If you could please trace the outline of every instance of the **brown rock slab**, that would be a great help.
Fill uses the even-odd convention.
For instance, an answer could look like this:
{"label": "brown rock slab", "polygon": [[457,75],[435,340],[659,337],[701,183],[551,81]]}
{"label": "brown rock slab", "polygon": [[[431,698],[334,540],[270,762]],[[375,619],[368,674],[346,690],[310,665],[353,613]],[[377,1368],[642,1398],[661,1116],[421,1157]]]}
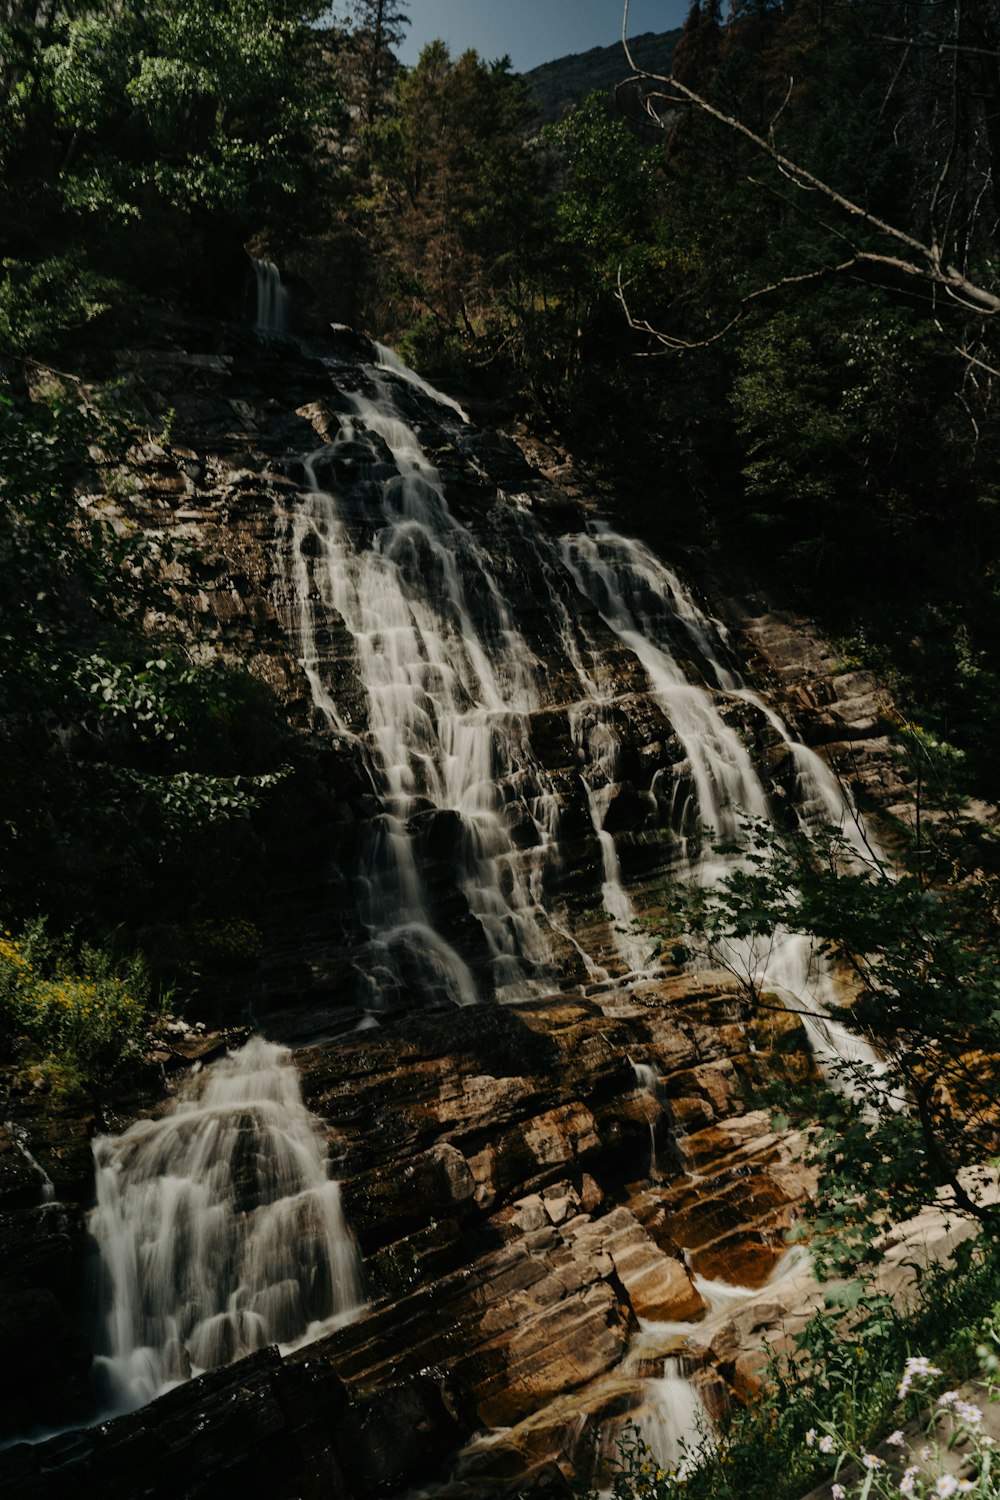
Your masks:
{"label": "brown rock slab", "polygon": [[610,1257],[636,1316],[654,1321],[687,1320],[696,1319],[704,1313],[705,1305],[682,1262],[664,1253],[649,1235],[628,1208],[619,1208],[602,1218],[588,1223],[580,1221],[567,1226],[567,1234],[579,1253],[602,1252]]}

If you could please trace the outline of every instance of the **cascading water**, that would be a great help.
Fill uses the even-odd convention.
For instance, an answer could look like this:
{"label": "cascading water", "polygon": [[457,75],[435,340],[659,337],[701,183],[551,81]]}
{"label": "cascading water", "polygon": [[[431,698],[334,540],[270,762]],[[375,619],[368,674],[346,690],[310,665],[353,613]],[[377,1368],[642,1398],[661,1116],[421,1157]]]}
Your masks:
{"label": "cascading water", "polygon": [[[344,393],[337,435],[304,460],[305,490],[278,502],[280,605],[308,679],[319,719],[361,761],[378,805],[357,832],[354,898],[361,938],[351,954],[369,1011],[417,1000],[467,1005],[491,995],[517,1002],[559,981],[606,982],[609,975],[577,935],[561,894],[565,808],[575,806],[577,847],[596,852],[596,877],[614,951],[599,955],[627,976],[648,967],[611,817],[624,780],[621,673],[654,699],[683,755],[678,766],[664,762],[643,790],[643,818],[683,876],[708,887],[732,872],[743,819],[767,821],[770,798],[725,705],[761,712],[787,745],[797,771],[797,814],[804,828],[831,821],[860,832],[832,775],[739,679],[722,634],[672,572],[642,546],[597,523],[557,544],[521,499],[499,496],[491,545],[449,508],[438,472],[413,425],[424,418],[453,445],[465,415],[380,347],[360,389]],[[131,1408],[189,1375],[273,1342],[293,1345],[361,1308],[358,1263],[314,1124],[304,1109],[289,1053],[259,1039],[205,1073],[203,1085],[162,1118],[96,1143],[99,1197],[91,1229],[100,1246],[108,1307],[101,1365],[112,1406]],[[648,1439],[668,1457],[701,1413],[701,1402],[678,1366],[647,1382]],[[741,954],[753,977],[823,1004],[828,977],[815,969],[806,939],[785,933],[769,955]],[[259,328],[281,332],[284,308],[277,271],[257,262]],[[528,570],[536,617],[529,630],[512,594],[504,554]],[[830,1032],[813,1036],[819,1055],[864,1047]],[[539,723],[564,726],[546,755],[538,746]],[[636,1082],[656,1096],[653,1069],[637,1063]],[[656,1174],[655,1128],[651,1122],[651,1176]],[[534,649],[545,634],[546,662]]]}
{"label": "cascading water", "polygon": [[[336,437],[306,460],[307,493],[279,504],[278,527],[285,610],[321,716],[332,732],[352,741],[364,760],[381,805],[367,836],[357,897],[367,941],[359,957],[373,1008],[417,995],[464,1004],[492,993],[515,1002],[553,979],[557,948],[581,958],[580,982],[607,977],[556,905],[567,782],[535,748],[536,719],[555,712],[565,722],[576,787],[599,855],[601,896],[621,974],[649,968],[610,817],[623,779],[621,660],[645,680],[680,748],[681,763],[660,768],[641,797],[680,877],[710,888],[738,868],[745,822],[770,823],[770,796],[733,721],[760,714],[783,742],[795,769],[794,812],[804,831],[839,825],[860,856],[871,857],[859,819],[829,769],[746,686],[735,667],[722,627],[705,615],[679,579],[644,547],[599,522],[556,543],[521,499],[500,494],[495,527],[543,595],[547,658],[542,672],[491,549],[449,509],[438,474],[413,427],[423,421],[460,446],[462,413],[380,346],[362,392],[349,393]],[[835,999],[831,978],[802,935],[781,932],[767,951],[745,944],[727,959],[758,986],[784,989],[818,1012]],[[669,1461],[706,1421],[701,1399],[677,1364],[643,1384],[646,1439]],[[479,936],[485,962],[440,924],[426,857],[427,829],[447,830],[451,873]],[[833,1078],[844,1060],[870,1065],[874,1054],[836,1022],[805,1016],[817,1057]],[[329,663],[331,630],[343,629],[365,703],[344,697]],[[655,1096],[654,1070],[639,1064],[636,1082]],[[513,840],[511,812],[516,808],[531,837]],[[655,1133],[651,1124],[651,1175],[656,1172]],[[580,602],[595,608],[603,635]]]}
{"label": "cascading water", "polygon": [[659,1464],[672,1470],[680,1478],[705,1449],[712,1446],[712,1423],[704,1402],[688,1375],[680,1358],[672,1357],[664,1361],[663,1374],[645,1381],[644,1401],[633,1414],[647,1445]]}
{"label": "cascading water", "polygon": [[[457,403],[441,396],[380,345],[377,364],[368,370],[368,393],[350,393],[334,440],[305,460],[308,493],[279,508],[280,555],[287,614],[318,710],[333,732],[354,740],[380,798],[381,814],[368,827],[356,895],[366,948],[355,955],[370,1010],[418,998],[467,1004],[490,993],[516,1000],[553,981],[555,950],[572,948],[589,981],[605,972],[560,916],[548,885],[559,864],[562,799],[533,746],[534,715],[555,706],[564,715],[576,756],[576,774],[602,864],[601,899],[624,972],[644,971],[649,961],[608,819],[619,785],[618,683],[573,599],[572,588],[594,605],[612,637],[640,667],[682,750],[681,765],[657,772],[646,795],[650,816],[671,842],[679,876],[710,888],[738,868],[744,823],[770,821],[769,795],[726,708],[753,709],[781,737],[796,769],[795,812],[805,829],[833,822],[865,853],[860,822],[829,770],[740,679],[721,628],[700,609],[680,579],[641,544],[599,522],[555,544],[526,506],[502,496],[508,545],[529,560],[546,599],[550,640],[564,661],[561,702],[545,679],[483,542],[449,510],[440,477],[411,426],[418,397],[439,429],[467,419]],[[805,1001],[806,1022],[823,1065],[873,1062],[871,1049],[820,1014],[837,1002],[830,975],[802,935],[781,932],[769,946],[733,945],[727,961],[757,985],[783,989]],[[439,916],[441,897],[428,878],[427,846],[445,847],[458,900],[471,918],[460,943]],[[333,626],[344,628],[365,707],[342,703],[322,657]]]}
{"label": "cascading water", "polygon": [[344,1221],[339,1196],[314,1122],[303,1104],[297,1075],[288,1050],[254,1037],[239,1051],[203,1072],[203,1087],[178,1101],[161,1120],[141,1120],[121,1136],[95,1140],[97,1204],[89,1227],[101,1253],[104,1350],[96,1363],[111,1410],[132,1410],[188,1377],[274,1343],[294,1345],[358,1314],[362,1305],[358,1253]]}
{"label": "cascading water", "polygon": [[274,263],[251,257],[254,272],[256,300],[255,311],[255,326],[260,333],[283,335],[287,332],[288,308],[288,294],[282,282],[279,270]]}
{"label": "cascading water", "polygon": [[[709,691],[688,679],[672,643],[680,629],[698,639],[686,616],[698,618],[690,597],[677,580],[641,543],[618,536],[602,523],[592,523],[590,533],[563,539],[561,554],[580,591],[595,604],[606,624],[641,663],[685,753],[687,787],[678,822],[690,875],[706,885],[714,884],[726,868],[715,859],[714,841],[738,839],[741,816],[765,821],[769,814],[767,796],[738,732],[724,721]],[[703,826],[710,832],[708,840],[700,837]]]}
{"label": "cascading water", "polygon": [[644,944],[639,936],[637,915],[624,883],[614,838],[605,826],[609,809],[616,787],[620,744],[614,728],[599,704],[585,701],[569,710],[570,727],[581,765],[581,778],[585,787],[591,821],[599,842],[603,874],[601,893],[604,907],[610,918],[615,945],[629,972],[642,971],[648,956],[648,944]]}
{"label": "cascading water", "polygon": [[[636,1078],[637,1087],[649,1096],[658,1114],[660,1108],[659,1101],[659,1079],[655,1069],[647,1063],[638,1062],[631,1058],[629,1060]],[[657,1166],[656,1137],[656,1124],[655,1119],[652,1115],[649,1120],[650,1150],[649,1176],[651,1181],[657,1181],[660,1175]]]}
{"label": "cascading water", "polygon": [[[740,844],[745,822],[770,823],[768,796],[739,734],[722,717],[716,699],[720,695],[753,705],[783,740],[796,768],[796,793],[793,804],[800,827],[809,834],[826,825],[838,828],[858,858],[870,864],[877,855],[856,811],[819,755],[793,740],[782,720],[749,689],[729,662],[723,631],[700,610],[679,578],[637,541],[623,538],[598,521],[586,535],[563,538],[562,555],[579,588],[597,607],[603,620],[644,665],[653,688],[685,752],[685,765],[674,786],[686,786],[677,821],[685,849],[681,875],[706,888],[714,887],[741,866]],[[730,968],[757,986],[786,991],[806,1006],[803,1021],[820,1067],[833,1083],[850,1085],[850,1069],[878,1067],[875,1051],[825,1012],[837,1002],[830,971],[804,934],[780,930],[765,942],[728,943],[721,953]],[[710,688],[692,682],[681,663],[682,653],[694,662]]]}
{"label": "cascading water", "polygon": [[[422,835],[448,839],[459,892],[478,928],[490,990],[514,998],[528,993],[550,957],[549,920],[541,905],[540,872],[553,837],[553,797],[531,750],[529,720],[537,704],[532,655],[519,633],[483,549],[447,508],[439,476],[393,405],[391,392],[376,374],[377,401],[355,393],[336,440],[305,462],[310,491],[287,515],[286,587],[295,604],[295,624],[315,701],[333,731],[360,739],[383,807],[369,834],[359,895],[362,920],[370,938],[365,970],[374,1007],[408,991],[468,1004],[481,993],[469,966],[435,924],[420,857]],[[347,723],[320,672],[318,642],[324,615],[334,615],[349,632],[367,702],[367,729],[359,738]],[[360,455],[376,507],[362,546],[326,476]],[[511,803],[517,803],[531,832],[528,849],[518,848],[510,833]]]}

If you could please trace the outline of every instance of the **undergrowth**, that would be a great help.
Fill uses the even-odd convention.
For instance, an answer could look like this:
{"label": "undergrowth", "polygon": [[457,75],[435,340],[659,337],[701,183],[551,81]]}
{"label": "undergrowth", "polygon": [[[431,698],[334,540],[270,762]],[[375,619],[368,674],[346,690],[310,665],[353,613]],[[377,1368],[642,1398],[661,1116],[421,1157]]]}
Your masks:
{"label": "undergrowth", "polygon": [[86,943],[76,944],[71,936],[51,934],[42,919],[27,923],[17,936],[6,930],[0,934],[0,1053],[38,1081],[45,1081],[57,1092],[70,1092],[94,1077],[121,1067],[139,1054],[147,1032],[160,1006],[154,1003],[149,978],[143,961],[133,956],[121,962],[105,950]]}
{"label": "undergrowth", "polygon": [[[918,1287],[911,1306],[901,1309],[864,1279],[828,1292],[827,1306],[813,1317],[796,1339],[792,1355],[771,1356],[762,1393],[748,1407],[732,1406],[709,1438],[692,1438],[676,1471],[661,1463],[632,1423],[624,1429],[610,1468],[595,1477],[602,1493],[624,1500],[796,1500],[826,1478],[846,1500],[855,1496],[972,1494],[994,1496],[989,1460],[953,1490],[948,1475],[938,1490],[932,1445],[928,1449],[929,1477],[887,1476],[880,1465],[864,1466],[879,1437],[915,1417],[926,1418],[929,1398],[936,1392],[996,1368],[995,1350],[1000,1319],[1000,1250],[990,1243],[959,1244],[953,1262],[930,1270],[914,1267]],[[595,1500],[598,1492],[580,1481],[576,1490],[583,1500]],[[919,1384],[900,1375],[909,1368],[928,1372]],[[855,1479],[838,1471],[852,1456],[857,1460]],[[955,1407],[950,1391],[943,1405]],[[972,1432],[973,1461],[978,1449]]]}

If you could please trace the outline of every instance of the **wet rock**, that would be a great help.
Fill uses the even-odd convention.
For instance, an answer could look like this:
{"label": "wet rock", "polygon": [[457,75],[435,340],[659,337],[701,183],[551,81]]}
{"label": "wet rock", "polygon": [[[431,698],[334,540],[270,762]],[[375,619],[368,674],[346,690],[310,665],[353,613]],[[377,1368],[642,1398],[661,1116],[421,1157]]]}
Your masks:
{"label": "wet rock", "polygon": [[448,1453],[454,1448],[461,1430],[449,1410],[447,1392],[440,1381],[429,1373],[403,1385],[389,1387],[368,1398],[352,1401],[336,1422],[334,1444],[350,1493],[355,1495],[392,1494],[435,1475]]}
{"label": "wet rock", "polygon": [[84,1231],[83,1214],[75,1207],[52,1202],[0,1213],[0,1263],[5,1277],[28,1287],[63,1293],[71,1280],[74,1258],[78,1253]]}
{"label": "wet rock", "polygon": [[[8,1438],[34,1427],[83,1420],[89,1410],[90,1396],[87,1380],[91,1357],[87,1344],[76,1332],[54,1292],[29,1283],[17,1274],[0,1278],[0,1437]],[[20,1270],[30,1269],[22,1257]]]}
{"label": "wet rock", "polygon": [[458,446],[461,453],[484,471],[495,484],[506,487],[523,484],[532,478],[532,472],[521,451],[513,441],[498,433],[483,431],[461,435]]}
{"label": "wet rock", "polygon": [[380,1168],[343,1181],[342,1198],[347,1216],[362,1243],[398,1236],[401,1230],[425,1222],[428,1217],[445,1216],[473,1202],[476,1184],[466,1159],[451,1145],[440,1143],[427,1152],[415,1156],[388,1173]]}
{"label": "wet rock", "polygon": [[45,1179],[40,1167],[29,1160],[9,1125],[0,1124],[0,1209],[11,1209],[30,1207],[40,1201]]}
{"label": "wet rock", "polygon": [[578,1252],[597,1251],[610,1257],[636,1317],[659,1321],[687,1321],[701,1316],[705,1309],[704,1301],[695,1288],[683,1263],[664,1254],[628,1209],[620,1208],[603,1218],[589,1223],[570,1224],[567,1231]]}

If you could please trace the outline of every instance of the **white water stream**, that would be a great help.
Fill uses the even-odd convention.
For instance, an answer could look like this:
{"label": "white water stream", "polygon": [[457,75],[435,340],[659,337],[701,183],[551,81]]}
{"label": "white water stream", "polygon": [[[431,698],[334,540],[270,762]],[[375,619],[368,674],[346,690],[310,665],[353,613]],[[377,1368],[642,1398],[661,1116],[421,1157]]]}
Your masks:
{"label": "white water stream", "polygon": [[297,1073],[288,1050],[254,1037],[238,1052],[208,1068],[161,1120],[141,1120],[120,1137],[101,1137],[94,1143],[98,1200],[89,1227],[101,1251],[104,1351],[97,1362],[109,1409],[121,1411],[136,1408],[190,1376],[272,1344],[294,1345],[358,1314],[362,1306],[358,1255],[341,1213],[338,1184],[332,1180],[316,1124],[302,1102]]}
{"label": "white water stream", "polygon": [[[306,463],[311,489],[288,517],[285,548],[288,590],[298,602],[298,634],[317,705],[333,730],[360,740],[381,794],[383,835],[367,861],[363,895],[373,1005],[416,984],[463,1005],[482,995],[481,982],[437,927],[413,828],[428,811],[457,815],[456,878],[489,949],[493,993],[513,1001],[532,993],[552,968],[554,940],[567,932],[545,890],[545,868],[559,866],[560,805],[532,747],[532,716],[546,704],[545,683],[489,556],[472,530],[450,512],[440,478],[403,412],[396,381],[441,405],[443,399],[381,347],[370,380],[376,395],[354,394],[335,440]],[[796,769],[795,814],[803,831],[839,826],[860,857],[871,859],[859,817],[828,769],[739,678],[721,626],[704,614],[680,579],[645,547],[599,522],[555,544],[517,498],[506,503],[515,546],[534,561],[549,592],[544,606],[576,683],[577,700],[564,705],[579,777],[601,861],[601,896],[614,946],[627,975],[645,972],[650,962],[607,819],[620,783],[619,686],[565,587],[567,576],[643,672],[684,753],[668,787],[655,781],[648,795],[652,806],[666,805],[680,877],[710,889],[739,867],[746,821],[770,824],[770,799],[739,730],[749,704],[780,737]],[[785,992],[801,1010],[820,1065],[836,1084],[844,1061],[873,1065],[872,1049],[822,1013],[837,1002],[832,978],[803,935],[784,931],[766,945],[731,944],[724,961],[756,986]],[[677,1462],[682,1438],[690,1443],[707,1425],[704,1406],[680,1364],[668,1362],[645,1386],[640,1421],[660,1461]],[[367,726],[348,724],[322,671],[319,641],[331,616],[348,630],[367,702]],[[322,476],[337,472],[338,455],[354,456],[366,444],[375,521],[361,528],[348,493]],[[520,797],[538,833],[530,855],[514,847],[504,816],[513,795]],[[636,1081],[655,1101],[656,1073],[638,1063]],[[657,1175],[655,1125],[650,1122],[651,1176]],[[594,955],[585,955],[588,977],[604,973]]]}
{"label": "white water stream", "polygon": [[[771,824],[767,794],[740,735],[720,711],[726,700],[750,703],[780,737],[796,768],[796,791],[793,806],[800,828],[808,834],[827,826],[840,830],[857,859],[869,865],[879,858],[856,808],[818,754],[793,739],[781,718],[750,690],[730,664],[723,628],[703,613],[679,577],[638,541],[621,537],[600,521],[586,534],[563,539],[563,556],[581,592],[593,601],[605,622],[644,665],[654,692],[685,751],[685,763],[675,778],[675,791],[683,789],[678,823],[685,848],[681,877],[710,890],[742,866],[745,823]],[[850,1086],[850,1069],[878,1067],[877,1055],[868,1044],[826,1013],[839,1003],[830,969],[806,935],[781,929],[766,940],[725,943],[715,957],[756,989],[783,992],[799,1010],[819,1067],[834,1086]],[[696,661],[705,685],[691,681],[680,653]]]}
{"label": "white water stream", "polygon": [[[482,936],[491,987],[498,995],[521,999],[544,971],[550,950],[548,915],[542,910],[540,876],[554,834],[552,790],[530,747],[530,716],[538,706],[533,660],[493,575],[489,559],[470,531],[451,516],[439,478],[410,427],[395,412],[391,389],[376,372],[377,401],[356,393],[335,441],[305,461],[309,490],[289,516],[288,545],[282,549],[289,595],[297,601],[297,634],[317,706],[337,733],[353,734],[320,673],[318,640],[326,617],[333,616],[348,630],[366,699],[367,726],[360,738],[382,801],[366,853],[360,896],[362,917],[371,941],[364,963],[374,1008],[405,989],[467,1005],[481,996],[468,964],[435,924],[420,857],[419,835],[437,822],[450,839],[455,881]],[[367,442],[374,504],[373,530],[361,546],[336,494],[320,478]],[[505,815],[516,799],[534,830],[528,851],[515,847]]]}
{"label": "white water stream", "polygon": [[251,257],[254,272],[256,300],[254,322],[258,332],[283,335],[287,332],[288,314],[288,294],[282,282],[279,270],[274,263]]}

